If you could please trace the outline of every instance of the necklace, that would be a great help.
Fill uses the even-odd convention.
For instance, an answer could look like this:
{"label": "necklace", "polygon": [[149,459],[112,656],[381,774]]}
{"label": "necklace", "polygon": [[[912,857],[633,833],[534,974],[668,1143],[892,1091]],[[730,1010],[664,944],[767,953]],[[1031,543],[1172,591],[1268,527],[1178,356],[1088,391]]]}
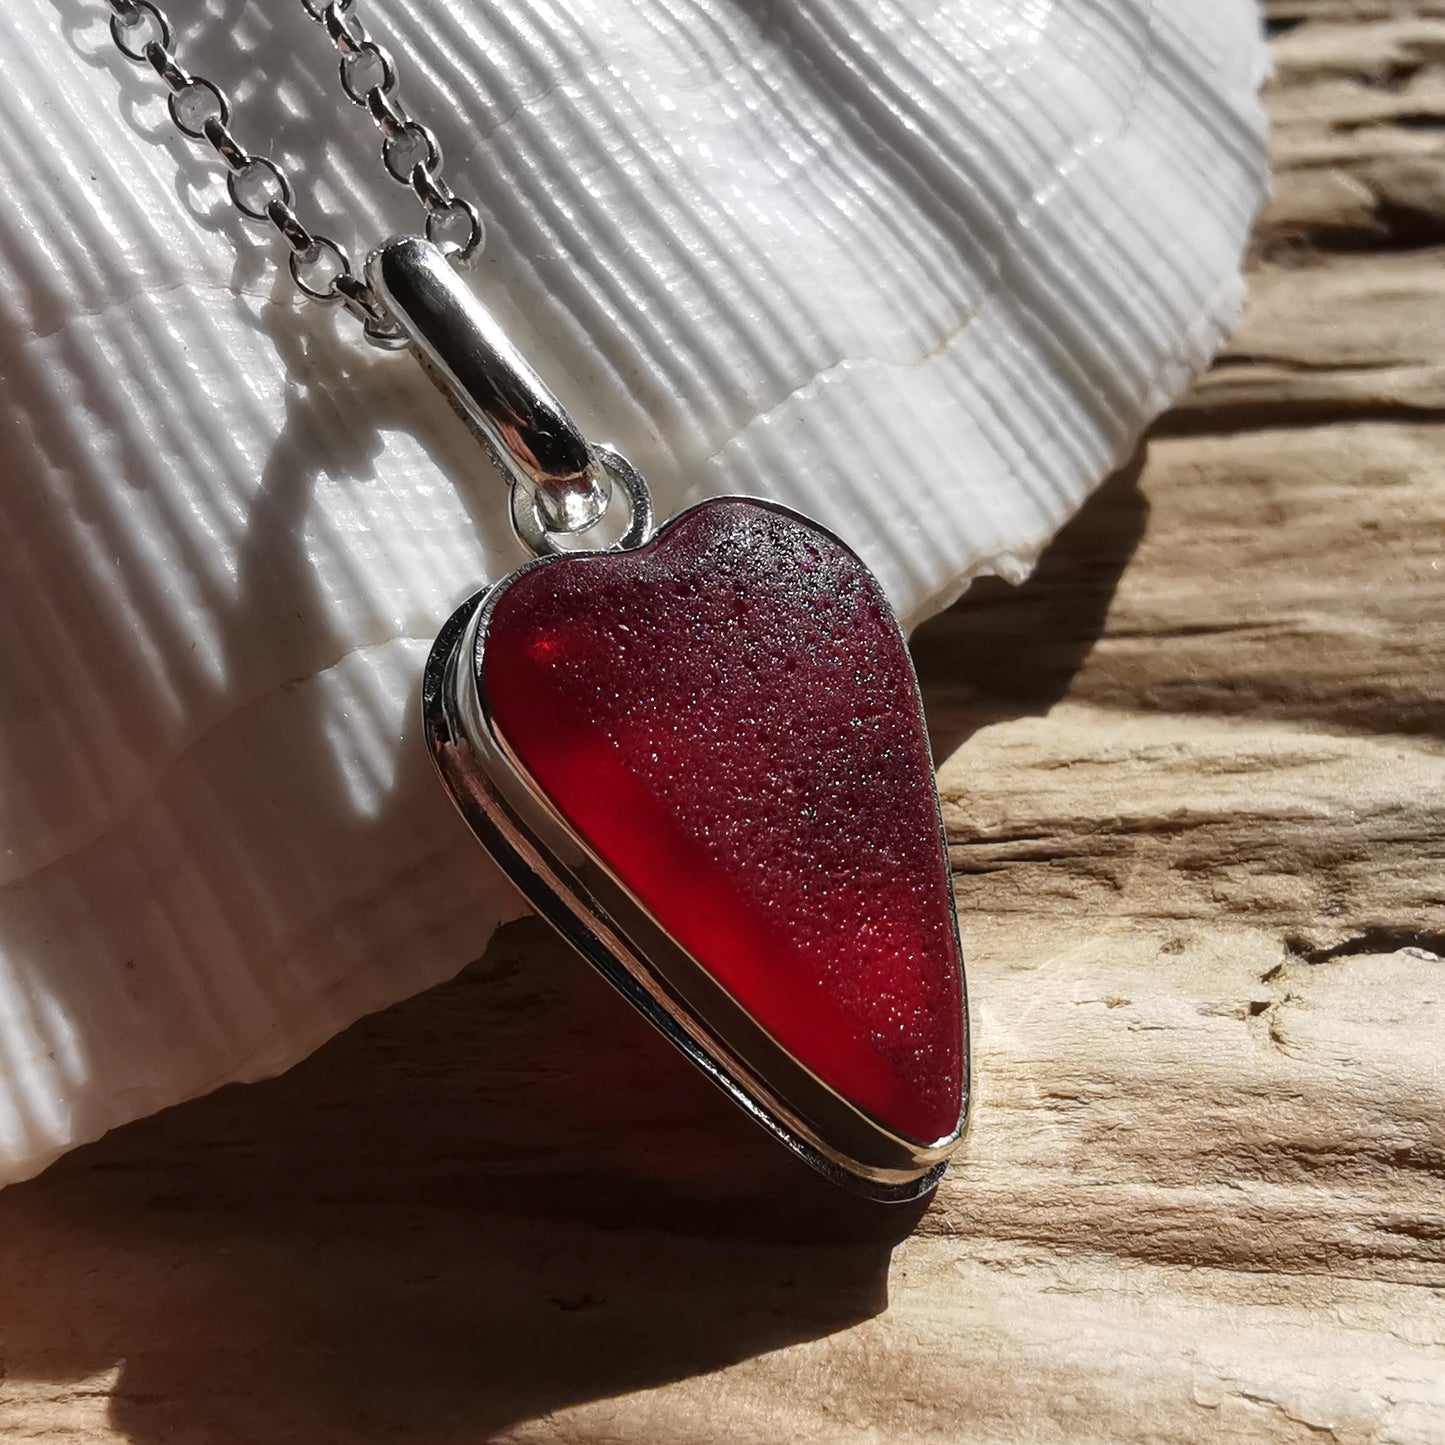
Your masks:
{"label": "necklace", "polygon": [[533,905],[619,992],[756,1122],[834,1182],[883,1202],[919,1197],[939,1179],[967,1118],[968,1066],[962,960],[942,826],[918,687],[902,631],[877,581],[845,542],[793,509],[749,496],[714,497],[658,525],[646,483],[620,453],[586,438],[460,274],[484,241],[479,212],[447,186],[437,139],[399,103],[395,61],[358,19],[355,0],[299,0],[338,52],[341,88],[378,128],[384,171],[415,194],[425,213],[423,234],[386,239],[358,269],[340,244],[303,224],[282,166],[236,141],[226,92],[180,66],[168,17],[152,0],[109,0],[111,36],[123,54],[161,77],[175,126],[221,158],[235,208],[281,235],[291,276],[304,296],[354,313],[372,345],[413,353],[488,450],[509,490],[512,528],[531,559],[463,604],[439,632],[421,682],[425,734],[439,777],[472,833]]}

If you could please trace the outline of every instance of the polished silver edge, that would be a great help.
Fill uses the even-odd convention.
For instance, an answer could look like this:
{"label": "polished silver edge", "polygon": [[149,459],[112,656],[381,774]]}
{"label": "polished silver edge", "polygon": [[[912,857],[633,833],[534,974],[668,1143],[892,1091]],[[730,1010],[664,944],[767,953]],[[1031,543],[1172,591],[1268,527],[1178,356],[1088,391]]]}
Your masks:
{"label": "polished silver edge", "polygon": [[[494,726],[480,678],[486,631],[496,602],[518,576],[558,559],[541,556],[467,601],[441,630],[428,661],[423,688],[425,727],[433,759],[451,797],[474,833],[535,908],[673,1044],[755,1121],[821,1174],[845,1188],[882,1202],[905,1202],[926,1194],[936,1183],[967,1126],[972,1091],[971,1040],[961,945],[960,1006],[963,1012],[962,1106],[956,1130],[928,1147],[903,1138],[843,1097],[782,1047],[670,935],[593,852],[537,787]],[[761,498],[738,498],[802,521],[854,555],[840,538],[791,509]],[[771,1080],[786,1075],[789,1089],[781,1092]],[[944,837],[941,808],[935,795],[939,834]]]}

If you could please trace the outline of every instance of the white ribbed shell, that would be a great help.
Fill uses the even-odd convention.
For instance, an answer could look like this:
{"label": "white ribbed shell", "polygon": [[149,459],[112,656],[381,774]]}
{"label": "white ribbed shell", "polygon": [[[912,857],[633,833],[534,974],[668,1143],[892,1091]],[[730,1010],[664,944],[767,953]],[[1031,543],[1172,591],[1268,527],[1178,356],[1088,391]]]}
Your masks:
{"label": "white ribbed shell", "polygon": [[[363,350],[348,319],[296,304],[273,242],[235,220],[204,154],[169,131],[156,81],[111,51],[100,0],[0,10],[0,353],[6,446],[0,530],[0,1178],[17,1178],[117,1123],[223,1083],[283,1069],[357,1016],[453,974],[517,906],[450,813],[420,747],[414,695],[431,635],[466,590],[516,563],[497,478],[410,359]],[[370,0],[361,8],[401,59],[405,99],[440,132],[454,186],[481,202],[491,237],[475,281],[593,436],[618,444],[651,479],[662,514],[710,492],[766,493],[810,512],[860,548],[909,620],[943,605],[982,570],[1015,576],[1219,344],[1240,305],[1239,252],[1264,188],[1258,22],[1249,0]],[[340,99],[326,39],[292,3],[171,3],[183,60],[233,91],[239,139],[279,154],[296,178],[299,208],[355,250],[419,223],[408,196],[381,178],[367,118]]]}

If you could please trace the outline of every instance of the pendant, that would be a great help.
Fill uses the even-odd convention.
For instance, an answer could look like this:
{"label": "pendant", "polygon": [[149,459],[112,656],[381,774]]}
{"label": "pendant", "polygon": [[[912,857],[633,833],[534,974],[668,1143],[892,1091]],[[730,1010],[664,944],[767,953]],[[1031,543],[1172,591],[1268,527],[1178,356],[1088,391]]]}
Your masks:
{"label": "pendant", "polygon": [[[620,455],[588,443],[435,246],[400,237],[372,256],[367,276],[417,351],[511,479],[514,529],[537,556],[460,607],[436,640],[422,685],[426,735],[441,779],[472,832],[535,907],[642,1014],[760,1125],[834,1182],[880,1201],[915,1199],[936,1184],[967,1118],[968,1064],[963,968],[947,855],[919,691],[904,636],[876,579],[844,542],[798,512],[764,500],[730,496],[703,502],[655,529],[646,485]],[[574,549],[615,508],[627,512],[623,534],[603,549]]]}

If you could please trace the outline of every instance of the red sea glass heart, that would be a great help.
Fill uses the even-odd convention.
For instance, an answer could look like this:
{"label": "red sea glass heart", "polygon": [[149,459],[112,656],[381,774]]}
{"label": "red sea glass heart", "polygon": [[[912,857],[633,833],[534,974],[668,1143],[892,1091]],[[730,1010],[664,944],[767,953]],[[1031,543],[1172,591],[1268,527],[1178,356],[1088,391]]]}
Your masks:
{"label": "red sea glass heart", "polygon": [[963,1100],[962,981],[950,880],[920,699],[904,639],[876,580],[844,545],[794,514],[747,500],[724,499],[697,506],[637,550],[549,559],[508,582],[493,609],[480,675],[499,735],[560,813],[632,894],[774,1039],[832,1089],[906,1139],[928,1145],[955,1132]]}

